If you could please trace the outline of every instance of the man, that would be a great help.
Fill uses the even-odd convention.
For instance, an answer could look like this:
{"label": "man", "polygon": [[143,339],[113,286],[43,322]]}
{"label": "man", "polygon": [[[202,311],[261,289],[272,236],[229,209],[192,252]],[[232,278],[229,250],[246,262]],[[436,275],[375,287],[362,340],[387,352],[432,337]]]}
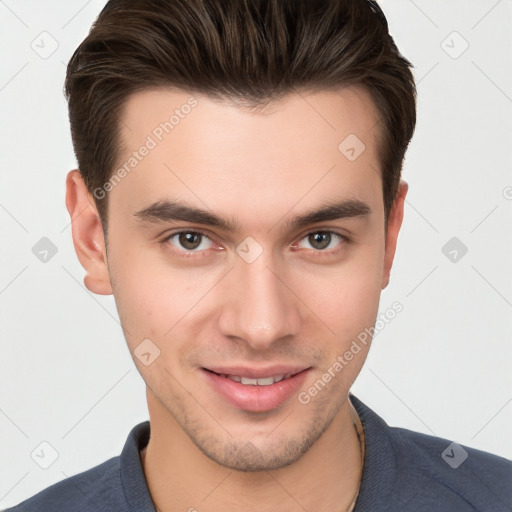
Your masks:
{"label": "man", "polygon": [[66,82],[73,142],[80,169],[68,173],[66,204],[72,220],[73,240],[90,292],[114,295],[128,347],[146,384],[150,421],[134,427],[120,456],[56,484],[10,510],[17,511],[230,511],[234,510],[339,511],[511,511],[510,461],[441,439],[389,426],[349,391],[368,354],[382,290],[388,284],[408,186],[400,178],[402,161],[415,127],[415,89],[409,62],[400,55],[389,34],[385,17],[375,2],[359,0],[110,0],[69,63]]}

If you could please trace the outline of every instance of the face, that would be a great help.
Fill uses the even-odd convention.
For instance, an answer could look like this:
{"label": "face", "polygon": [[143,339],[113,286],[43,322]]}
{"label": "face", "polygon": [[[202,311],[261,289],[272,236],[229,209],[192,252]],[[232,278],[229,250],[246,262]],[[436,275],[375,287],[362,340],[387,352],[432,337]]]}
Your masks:
{"label": "face", "polygon": [[[377,148],[378,120],[369,95],[360,88],[345,88],[340,91],[290,95],[257,113],[199,95],[170,90],[135,93],[127,102],[122,117],[123,142],[118,166],[129,170],[109,188],[108,257],[93,264],[81,259],[89,267],[86,283],[93,292],[113,293],[130,352],[148,388],[149,413],[159,417],[170,429],[181,429],[208,458],[226,467],[242,470],[275,469],[297,461],[335,420],[346,403],[347,394],[364,361],[370,344],[364,345],[340,371],[335,364],[362,332],[375,324],[381,290],[387,283],[400,223],[405,192],[403,186],[386,232]],[[164,124],[178,108],[171,125]]]}

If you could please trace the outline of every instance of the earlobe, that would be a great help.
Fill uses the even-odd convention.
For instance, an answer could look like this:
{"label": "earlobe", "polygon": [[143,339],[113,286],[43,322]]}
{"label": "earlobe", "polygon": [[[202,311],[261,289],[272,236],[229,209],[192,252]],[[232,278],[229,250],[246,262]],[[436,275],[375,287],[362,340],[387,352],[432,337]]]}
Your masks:
{"label": "earlobe", "polygon": [[88,190],[79,171],[74,169],[67,174],[66,183],[66,206],[72,222],[72,234],[74,247],[79,260],[86,272],[84,279],[85,286],[93,293],[104,295],[112,294],[112,290],[108,270],[106,253],[103,230],[98,212],[93,199]]}
{"label": "earlobe", "polygon": [[403,221],[404,206],[405,200],[408,190],[408,184],[404,181],[400,181],[399,188],[394,203],[389,215],[387,230],[383,273],[382,289],[386,288],[389,283],[391,269],[395,254],[398,235]]}

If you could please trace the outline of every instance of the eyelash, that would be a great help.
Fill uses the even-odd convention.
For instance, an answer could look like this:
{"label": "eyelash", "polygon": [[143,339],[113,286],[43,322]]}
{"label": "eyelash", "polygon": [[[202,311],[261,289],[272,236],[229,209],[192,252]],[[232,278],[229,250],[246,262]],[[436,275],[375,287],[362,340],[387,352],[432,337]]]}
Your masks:
{"label": "eyelash", "polygon": [[[213,248],[199,250],[187,250],[183,248],[182,250],[176,250],[170,247],[170,240],[175,237],[181,234],[196,234],[206,238],[215,244],[208,234],[200,230],[183,230],[174,232],[166,236],[160,243],[169,251],[181,257],[187,258],[194,257],[206,257],[211,250],[217,250]],[[342,250],[340,246],[346,245],[350,240],[344,235],[335,231],[324,229],[317,229],[319,230],[310,231],[300,238],[298,242],[292,245],[292,250],[301,250],[297,248],[298,243],[313,234],[324,233],[330,234],[332,236],[339,238],[339,242],[335,249],[326,249],[322,250],[316,249],[311,249],[307,251],[315,257],[320,257],[335,254]]]}

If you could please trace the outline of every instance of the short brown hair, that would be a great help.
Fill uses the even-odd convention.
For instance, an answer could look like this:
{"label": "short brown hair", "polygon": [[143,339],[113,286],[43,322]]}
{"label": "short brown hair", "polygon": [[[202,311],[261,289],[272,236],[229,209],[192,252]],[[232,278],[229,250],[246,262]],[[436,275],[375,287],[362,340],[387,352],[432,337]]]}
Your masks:
{"label": "short brown hair", "polygon": [[[121,111],[129,95],[142,90],[168,86],[232,101],[239,106],[258,107],[295,90],[327,90],[357,84],[367,88],[381,117],[379,152],[386,220],[397,193],[404,155],[414,131],[416,120],[416,91],[410,62],[401,55],[388,31],[386,18],[374,0],[110,0],[94,23],[88,35],[75,51],[68,65],[65,86],[73,144],[80,171],[90,193],[106,183],[114,171],[118,159]],[[106,235],[108,195],[99,200],[95,193],[95,200]]]}

